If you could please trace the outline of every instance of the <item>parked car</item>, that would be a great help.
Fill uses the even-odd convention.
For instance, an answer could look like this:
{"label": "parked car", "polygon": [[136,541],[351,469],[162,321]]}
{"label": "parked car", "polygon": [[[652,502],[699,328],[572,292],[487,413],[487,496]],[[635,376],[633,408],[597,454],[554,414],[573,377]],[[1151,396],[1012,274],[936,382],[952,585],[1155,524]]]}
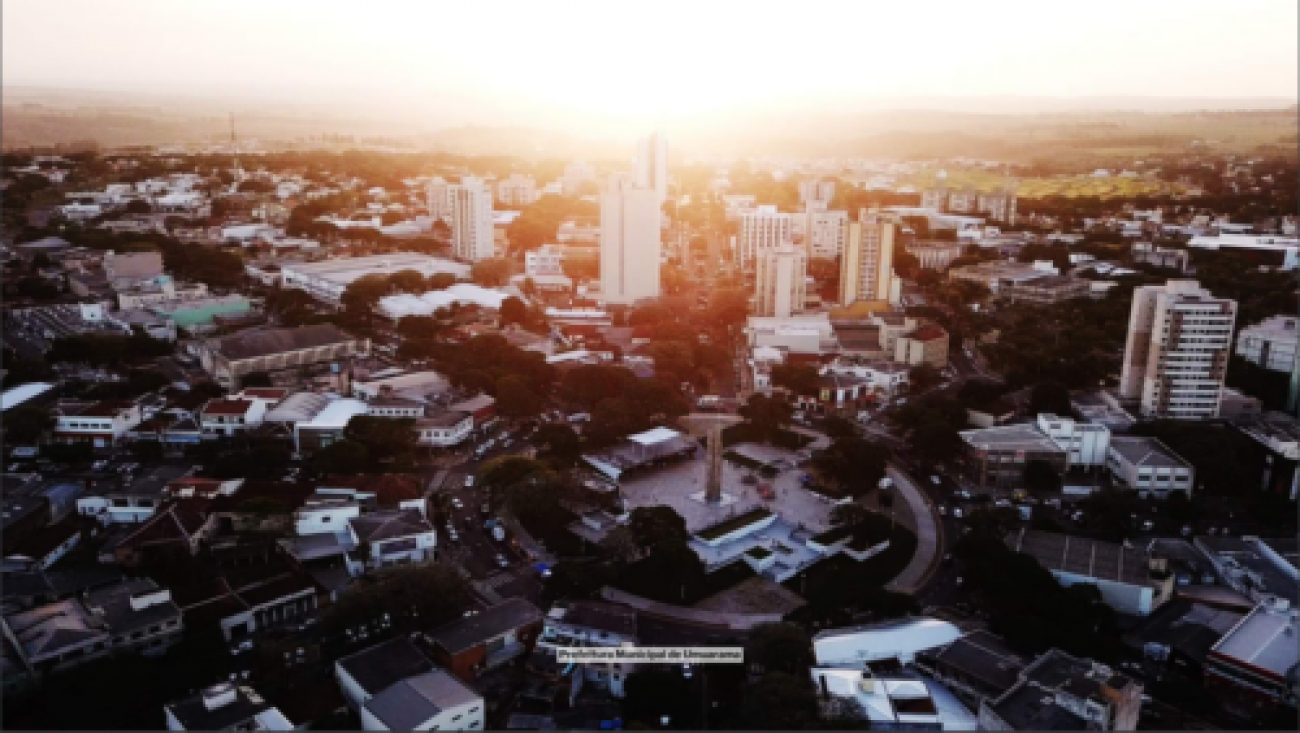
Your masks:
{"label": "parked car", "polygon": [[464,488],[472,488],[475,483],[475,478],[472,474],[465,477]]}
{"label": "parked car", "polygon": [[496,557],[497,564],[502,568],[505,568],[509,566],[509,562],[504,554],[498,553]]}

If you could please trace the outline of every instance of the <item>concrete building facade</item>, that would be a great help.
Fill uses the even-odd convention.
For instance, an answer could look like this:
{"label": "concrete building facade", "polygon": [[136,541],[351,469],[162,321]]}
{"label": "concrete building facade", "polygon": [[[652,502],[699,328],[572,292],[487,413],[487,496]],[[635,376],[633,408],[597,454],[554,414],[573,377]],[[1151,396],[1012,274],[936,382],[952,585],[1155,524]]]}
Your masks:
{"label": "concrete building facade", "polygon": [[465,176],[460,183],[450,186],[451,208],[452,252],[459,259],[474,262],[495,256],[493,206],[493,196],[491,190],[483,180],[472,176]]}
{"label": "concrete building facade", "polygon": [[1141,416],[1151,418],[1204,419],[1217,417],[1230,352],[1237,305],[1235,301],[1214,297],[1194,280],[1172,280],[1162,286],[1143,286],[1134,290],[1119,391],[1120,399],[1137,400]]}
{"label": "concrete building facade", "polygon": [[755,305],[755,316],[788,317],[803,309],[806,293],[807,271],[807,255],[804,250],[786,243],[773,250],[764,253],[757,258]]}
{"label": "concrete building facade", "polygon": [[848,235],[841,261],[840,304],[847,305],[860,300],[872,301],[891,300],[893,279],[893,248],[898,225],[896,218],[878,211],[863,209],[860,213],[858,222],[848,222]]}
{"label": "concrete building facade", "polygon": [[655,189],[630,186],[626,181],[613,181],[601,195],[600,258],[602,297],[607,303],[631,304],[641,299],[659,297],[660,291],[661,240],[660,233],[660,204]]}

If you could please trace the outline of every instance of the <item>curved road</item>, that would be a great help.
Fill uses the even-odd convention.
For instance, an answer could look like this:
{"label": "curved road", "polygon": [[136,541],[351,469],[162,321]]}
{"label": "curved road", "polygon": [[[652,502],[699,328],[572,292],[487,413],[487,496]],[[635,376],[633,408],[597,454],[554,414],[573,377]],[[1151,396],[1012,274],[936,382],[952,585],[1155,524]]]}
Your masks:
{"label": "curved road", "polygon": [[914,519],[917,549],[910,563],[886,588],[891,591],[914,594],[927,582],[943,553],[943,532],[936,508],[925,491],[916,485],[910,476],[892,463],[887,466],[887,474],[897,488],[896,494],[906,501]]}

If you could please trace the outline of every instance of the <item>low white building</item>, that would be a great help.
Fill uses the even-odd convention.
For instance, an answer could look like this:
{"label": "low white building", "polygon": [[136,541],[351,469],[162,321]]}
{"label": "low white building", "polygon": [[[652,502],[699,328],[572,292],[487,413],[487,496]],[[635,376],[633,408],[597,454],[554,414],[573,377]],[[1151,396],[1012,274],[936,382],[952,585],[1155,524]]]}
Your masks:
{"label": "low white building", "polygon": [[253,731],[293,731],[296,727],[277,708],[267,703],[265,699],[250,687],[236,685],[232,682],[224,682],[204,689],[190,696],[164,706],[165,721],[168,731],[246,730]]}
{"label": "low white building", "polygon": [[1068,451],[1068,466],[1101,466],[1106,464],[1111,440],[1110,431],[1103,425],[1087,422],[1078,422],[1071,418],[1042,413],[1037,418],[1038,428],[1063,450]]}
{"label": "low white building", "polygon": [[352,282],[369,275],[389,276],[399,271],[412,270],[427,278],[435,274],[443,273],[450,274],[459,279],[469,279],[471,266],[450,260],[411,252],[399,252],[379,255],[298,263],[286,263],[281,266],[281,283],[283,287],[304,290],[321,301],[332,304],[339,304],[343,293]]}
{"label": "low white building", "polygon": [[1107,466],[1114,479],[1125,487],[1138,492],[1144,498],[1151,495],[1164,499],[1172,491],[1183,491],[1190,497],[1194,487],[1195,470],[1192,465],[1156,438],[1118,436],[1111,439],[1107,455]]}
{"label": "low white building", "polygon": [[66,443],[89,442],[96,448],[105,448],[114,445],[143,420],[142,412],[138,404],[125,401],[106,401],[97,403],[65,403],[55,407],[56,421],[53,440]]}
{"label": "low white building", "polygon": [[[537,647],[554,653],[555,649],[566,647],[614,647],[635,646],[638,641],[636,612],[628,607],[610,603],[585,601],[574,602],[554,605],[545,617],[542,631],[537,640]],[[626,676],[637,668],[637,664],[612,662],[608,663],[581,665],[584,680],[606,690],[615,697],[624,698]]]}
{"label": "low white building", "polygon": [[824,630],[813,636],[813,650],[817,665],[854,667],[859,668],[865,663],[886,659],[896,659],[905,664],[912,662],[917,653],[951,643],[962,636],[961,629],[948,622],[931,618],[906,618],[857,627]]}
{"label": "low white building", "polygon": [[775,347],[788,353],[809,354],[820,354],[835,350],[839,345],[827,313],[785,317],[770,317],[752,316],[748,318],[747,329],[750,347]]}
{"label": "low white building", "polygon": [[444,448],[460,444],[469,438],[473,431],[474,424],[473,415],[467,412],[449,410],[418,419],[415,424],[417,435],[417,445]]}
{"label": "low white building", "polygon": [[261,425],[267,411],[267,403],[262,400],[224,398],[209,401],[200,411],[199,422],[204,437],[229,437]]}
{"label": "low white building", "polygon": [[400,637],[339,659],[334,666],[336,679],[347,705],[360,716],[363,730],[427,731],[432,730],[483,730],[485,711],[484,699],[446,671],[437,667],[422,650],[406,637]]}

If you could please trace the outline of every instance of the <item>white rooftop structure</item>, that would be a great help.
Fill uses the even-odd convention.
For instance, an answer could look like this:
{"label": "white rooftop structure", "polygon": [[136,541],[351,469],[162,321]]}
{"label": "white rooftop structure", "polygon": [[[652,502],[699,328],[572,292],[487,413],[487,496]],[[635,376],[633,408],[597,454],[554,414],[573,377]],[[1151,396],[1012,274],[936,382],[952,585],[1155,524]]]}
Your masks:
{"label": "white rooftop structure", "polygon": [[910,663],[918,652],[948,644],[963,636],[961,630],[951,623],[931,618],[908,618],[864,626],[824,630],[813,637],[814,654],[819,665],[848,665],[859,666],[865,662],[895,657],[904,663]]}
{"label": "white rooftop structure", "polygon": [[873,727],[920,726],[939,724],[942,730],[978,730],[978,720],[952,693],[936,682],[917,676],[878,676],[862,669],[836,669],[814,668],[810,672],[817,691],[836,698],[851,698],[857,701]]}
{"label": "white rooftop structure", "polygon": [[1297,610],[1291,607],[1286,599],[1274,599],[1259,604],[1211,648],[1211,655],[1225,657],[1283,678],[1292,675],[1300,662],[1300,648],[1297,641]]}
{"label": "white rooftop structure", "polygon": [[34,382],[16,386],[0,394],[0,411],[7,411],[24,403],[44,393],[53,388],[54,384],[39,382]]}
{"label": "white rooftop structure", "polygon": [[352,418],[358,415],[367,414],[369,408],[366,402],[357,399],[347,398],[340,398],[331,402],[309,421],[298,424],[298,428],[332,429],[345,427]]}
{"label": "white rooftop structure", "polygon": [[665,427],[657,427],[650,430],[640,433],[628,436],[628,440],[643,446],[650,446],[667,442],[679,437],[681,433]]}
{"label": "white rooftop structure", "polygon": [[295,423],[309,421],[322,412],[335,398],[331,395],[311,392],[298,392],[290,396],[274,408],[268,411],[264,418],[264,422],[279,423]]}
{"label": "white rooftop structure", "polygon": [[511,293],[500,290],[491,289],[468,283],[458,283],[443,290],[430,291],[419,296],[404,294],[385,297],[378,302],[379,310],[386,316],[395,320],[411,315],[425,316],[432,315],[442,308],[448,307],[454,303],[470,304],[497,311],[508,297],[512,297]]}

